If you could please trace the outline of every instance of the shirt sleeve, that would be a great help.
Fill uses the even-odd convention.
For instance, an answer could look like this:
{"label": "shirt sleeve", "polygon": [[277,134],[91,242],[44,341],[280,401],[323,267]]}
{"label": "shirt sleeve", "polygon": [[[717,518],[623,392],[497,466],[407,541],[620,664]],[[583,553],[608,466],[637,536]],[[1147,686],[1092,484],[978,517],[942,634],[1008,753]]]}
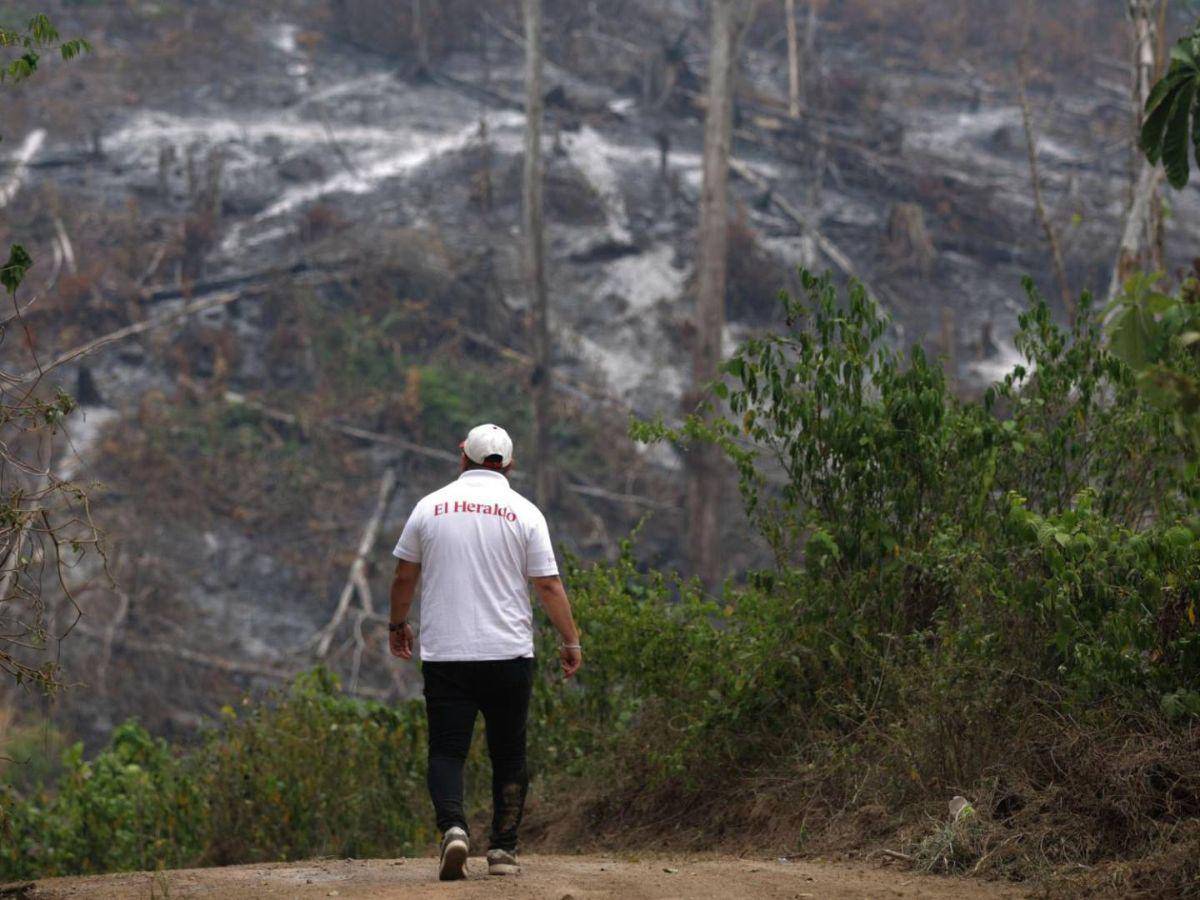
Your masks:
{"label": "shirt sleeve", "polygon": [[422,563],[422,546],[421,535],[422,505],[418,504],[408,519],[392,555],[399,559],[418,564]]}
{"label": "shirt sleeve", "polygon": [[550,538],[548,527],[544,517],[539,514],[532,525],[527,541],[526,550],[526,577],[532,578],[558,575],[559,572]]}

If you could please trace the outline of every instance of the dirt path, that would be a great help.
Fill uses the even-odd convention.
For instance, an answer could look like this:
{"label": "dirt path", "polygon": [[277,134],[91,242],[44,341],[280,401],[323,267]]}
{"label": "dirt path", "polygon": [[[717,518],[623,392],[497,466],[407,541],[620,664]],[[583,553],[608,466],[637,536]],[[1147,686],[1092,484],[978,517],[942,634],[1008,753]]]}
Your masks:
{"label": "dirt path", "polygon": [[618,897],[628,900],[752,897],[758,900],[893,898],[1014,898],[1027,896],[1020,888],[971,880],[916,875],[902,870],[859,864],[685,856],[623,857],[530,855],[523,857],[524,872],[520,876],[488,878],[483,859],[470,859],[468,880],[454,883],[437,883],[433,859],[363,860],[324,860],[301,863],[260,865],[45,880],[23,894],[39,900],[54,898],[163,898],[208,897],[235,900],[264,897],[337,898],[533,898],[553,900]]}

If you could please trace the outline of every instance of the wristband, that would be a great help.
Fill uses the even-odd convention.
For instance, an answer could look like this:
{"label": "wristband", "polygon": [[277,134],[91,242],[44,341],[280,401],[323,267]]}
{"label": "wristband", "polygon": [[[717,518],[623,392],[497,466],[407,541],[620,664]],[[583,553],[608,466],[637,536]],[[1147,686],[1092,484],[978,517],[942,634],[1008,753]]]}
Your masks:
{"label": "wristband", "polygon": [[389,623],[388,628],[389,632],[394,632],[401,631],[408,625],[407,621],[403,621],[399,623]]}
{"label": "wristband", "polygon": [[577,643],[572,644],[560,643],[559,648],[561,650],[581,650],[581,644]]}

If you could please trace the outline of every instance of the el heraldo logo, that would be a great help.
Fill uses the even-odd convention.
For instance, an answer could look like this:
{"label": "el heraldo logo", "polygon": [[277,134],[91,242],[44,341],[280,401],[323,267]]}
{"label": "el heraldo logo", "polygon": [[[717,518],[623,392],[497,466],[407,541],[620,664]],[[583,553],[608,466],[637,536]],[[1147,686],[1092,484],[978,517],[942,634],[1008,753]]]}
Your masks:
{"label": "el heraldo logo", "polygon": [[456,501],[452,503],[441,503],[435,504],[433,513],[435,517],[452,514],[462,513],[497,516],[510,522],[517,522],[517,516],[509,507],[496,504],[473,503],[462,501]]}

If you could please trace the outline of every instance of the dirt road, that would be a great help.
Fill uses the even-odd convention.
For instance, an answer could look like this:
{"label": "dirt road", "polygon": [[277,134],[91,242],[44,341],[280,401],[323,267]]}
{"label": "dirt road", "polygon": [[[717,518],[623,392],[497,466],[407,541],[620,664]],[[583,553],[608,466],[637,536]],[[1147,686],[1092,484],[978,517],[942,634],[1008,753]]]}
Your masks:
{"label": "dirt road", "polygon": [[433,859],[363,860],[323,860],[300,863],[259,865],[44,880],[24,892],[24,897],[42,899],[172,898],[208,897],[235,900],[264,897],[311,898],[466,898],[534,898],[552,900],[617,897],[632,900],[751,897],[762,900],[893,898],[897,897],[947,900],[962,898],[1015,898],[1027,895],[1017,887],[970,880],[917,875],[900,869],[857,864],[686,856],[528,856],[523,857],[524,873],[514,877],[488,877],[483,859],[470,859],[468,880],[454,883],[437,883]]}

